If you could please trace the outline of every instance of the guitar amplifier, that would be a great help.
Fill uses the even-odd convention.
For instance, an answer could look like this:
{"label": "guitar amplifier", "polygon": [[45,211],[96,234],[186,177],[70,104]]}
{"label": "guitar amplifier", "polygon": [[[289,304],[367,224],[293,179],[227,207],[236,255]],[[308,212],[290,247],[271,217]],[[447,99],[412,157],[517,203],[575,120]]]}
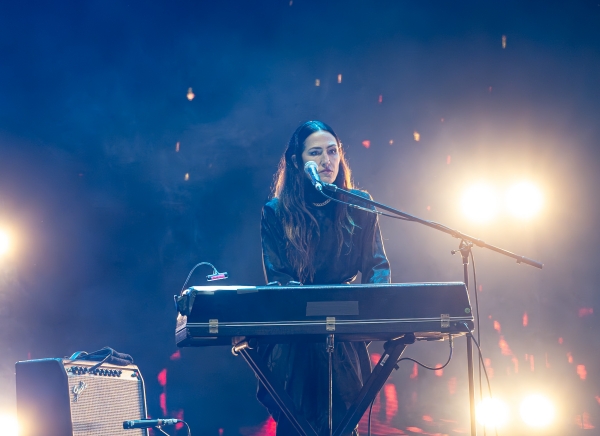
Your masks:
{"label": "guitar amplifier", "polygon": [[147,436],[147,430],[143,429],[124,430],[123,421],[147,418],[144,383],[141,375],[136,365],[121,366],[106,364],[93,368],[99,362],[49,358],[17,362],[16,369],[17,413],[21,430],[20,436]]}

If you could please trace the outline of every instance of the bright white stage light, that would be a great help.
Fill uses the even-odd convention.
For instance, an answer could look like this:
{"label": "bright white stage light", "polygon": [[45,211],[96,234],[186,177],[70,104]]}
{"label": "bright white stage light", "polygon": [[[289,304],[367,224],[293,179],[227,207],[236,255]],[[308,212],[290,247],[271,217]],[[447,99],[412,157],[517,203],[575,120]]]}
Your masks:
{"label": "bright white stage light", "polygon": [[536,215],[541,209],[543,202],[543,197],[541,192],[534,184],[527,182],[522,182],[512,186],[506,193],[506,206],[509,212],[515,217],[523,219],[529,219]]}
{"label": "bright white stage light", "polygon": [[529,426],[538,428],[545,427],[552,423],[555,417],[555,410],[554,406],[550,400],[542,395],[535,394],[527,397],[522,401],[520,408],[520,414],[524,422]]}
{"label": "bright white stage light", "polygon": [[0,415],[0,436],[18,436],[19,432],[19,427],[17,419],[14,415],[10,415],[6,414],[7,415]]}
{"label": "bright white stage light", "polygon": [[493,427],[500,428],[508,422],[509,414],[508,406],[502,401],[496,398],[485,398],[482,402],[477,405],[476,414],[477,421],[482,425],[486,427]]}
{"label": "bright white stage light", "polygon": [[7,232],[2,230],[0,230],[0,256],[8,252],[10,248],[11,243],[10,238]]}
{"label": "bright white stage light", "polygon": [[498,211],[498,197],[495,191],[491,186],[481,183],[480,184],[474,185],[466,190],[462,198],[462,212],[471,220],[477,222],[485,222],[490,220],[495,217]]}

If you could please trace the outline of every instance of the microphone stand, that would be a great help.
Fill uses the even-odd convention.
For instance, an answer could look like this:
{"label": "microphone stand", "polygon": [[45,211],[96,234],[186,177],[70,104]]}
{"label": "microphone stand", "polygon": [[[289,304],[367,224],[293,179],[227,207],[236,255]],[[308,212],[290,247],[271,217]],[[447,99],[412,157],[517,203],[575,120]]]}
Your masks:
{"label": "microphone stand", "polygon": [[[392,213],[406,220],[419,223],[450,235],[453,237],[461,240],[458,250],[453,250],[452,254],[460,252],[462,257],[464,282],[468,292],[469,288],[469,283],[468,266],[471,249],[474,245],[491,250],[516,260],[518,264],[523,263],[541,269],[543,268],[543,264],[539,262],[484,242],[484,241],[438,223],[426,220],[409,214],[341,188],[335,186],[337,185],[320,182],[323,188],[329,191],[340,193],[348,197],[378,208]],[[470,420],[471,436],[477,436],[477,429],[475,417],[474,379],[473,356],[473,340],[471,334],[467,334],[467,353],[470,413]],[[377,213],[375,211],[355,205],[349,204],[350,206],[373,213]],[[327,196],[322,190],[317,187],[317,189]]]}

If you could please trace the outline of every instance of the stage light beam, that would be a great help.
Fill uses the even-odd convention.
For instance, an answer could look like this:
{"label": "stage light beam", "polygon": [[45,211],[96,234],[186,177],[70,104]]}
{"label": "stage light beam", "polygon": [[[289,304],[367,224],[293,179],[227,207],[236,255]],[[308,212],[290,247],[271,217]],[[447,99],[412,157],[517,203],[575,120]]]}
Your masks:
{"label": "stage light beam", "polygon": [[521,219],[531,219],[541,210],[543,203],[543,197],[541,192],[534,184],[527,182],[520,182],[510,187],[506,193],[506,206],[510,214]]}
{"label": "stage light beam", "polygon": [[499,428],[503,426],[508,422],[509,416],[509,410],[507,404],[496,398],[486,398],[480,403],[479,403],[476,409],[476,417],[478,422],[482,425],[489,428]]}
{"label": "stage light beam", "polygon": [[521,417],[525,423],[531,427],[540,428],[548,426],[554,421],[555,415],[555,408],[551,401],[547,398],[538,394],[527,396],[521,403],[520,412]]}
{"label": "stage light beam", "polygon": [[483,183],[479,183],[468,188],[463,195],[461,204],[464,215],[472,221],[481,223],[489,221],[497,215],[498,211],[498,197],[495,190],[490,186]]}
{"label": "stage light beam", "polygon": [[18,436],[19,432],[19,427],[17,419],[14,415],[2,414],[0,416],[0,436]]}

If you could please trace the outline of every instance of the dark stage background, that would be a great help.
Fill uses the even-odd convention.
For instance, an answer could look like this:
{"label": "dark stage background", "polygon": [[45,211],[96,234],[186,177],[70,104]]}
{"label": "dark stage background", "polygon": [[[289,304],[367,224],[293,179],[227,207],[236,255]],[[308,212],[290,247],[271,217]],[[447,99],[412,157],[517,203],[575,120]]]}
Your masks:
{"label": "dark stage background", "polygon": [[[588,434],[600,428],[598,309],[599,212],[600,6],[598,1],[545,2],[339,1],[190,1],[154,2],[93,1],[4,2],[0,7],[0,224],[13,236],[13,250],[0,259],[0,413],[15,412],[14,362],[31,358],[58,357],[108,346],[133,355],[147,381],[147,399],[151,415],[184,416],[196,435],[273,434],[266,412],[254,399],[256,381],[249,368],[226,347],[176,350],[173,299],[194,263],[207,260],[231,275],[226,284],[263,285],[259,227],[260,211],[269,194],[277,163],[293,130],[306,119],[320,119],[333,126],[344,143],[356,183],[380,201],[425,218],[436,220],[546,264],[542,272],[488,251],[476,250],[483,347],[495,395],[510,403],[512,434],[532,434],[520,428],[517,404],[526,393],[539,392],[554,400],[559,413],[554,428],[539,434]],[[443,373],[426,373],[405,362],[393,375],[375,406],[375,434],[465,434],[468,429],[465,344],[459,339],[453,361]],[[381,224],[395,282],[462,280],[461,261],[449,254],[459,241],[419,225],[383,219]],[[488,224],[473,224],[461,214],[459,202],[464,188],[483,179],[501,188],[521,179],[533,180],[544,192],[545,204],[538,217],[525,223],[502,214]],[[447,358],[447,343],[429,343],[412,346],[405,354],[435,366]],[[208,270],[200,270],[191,281],[199,285]]]}

